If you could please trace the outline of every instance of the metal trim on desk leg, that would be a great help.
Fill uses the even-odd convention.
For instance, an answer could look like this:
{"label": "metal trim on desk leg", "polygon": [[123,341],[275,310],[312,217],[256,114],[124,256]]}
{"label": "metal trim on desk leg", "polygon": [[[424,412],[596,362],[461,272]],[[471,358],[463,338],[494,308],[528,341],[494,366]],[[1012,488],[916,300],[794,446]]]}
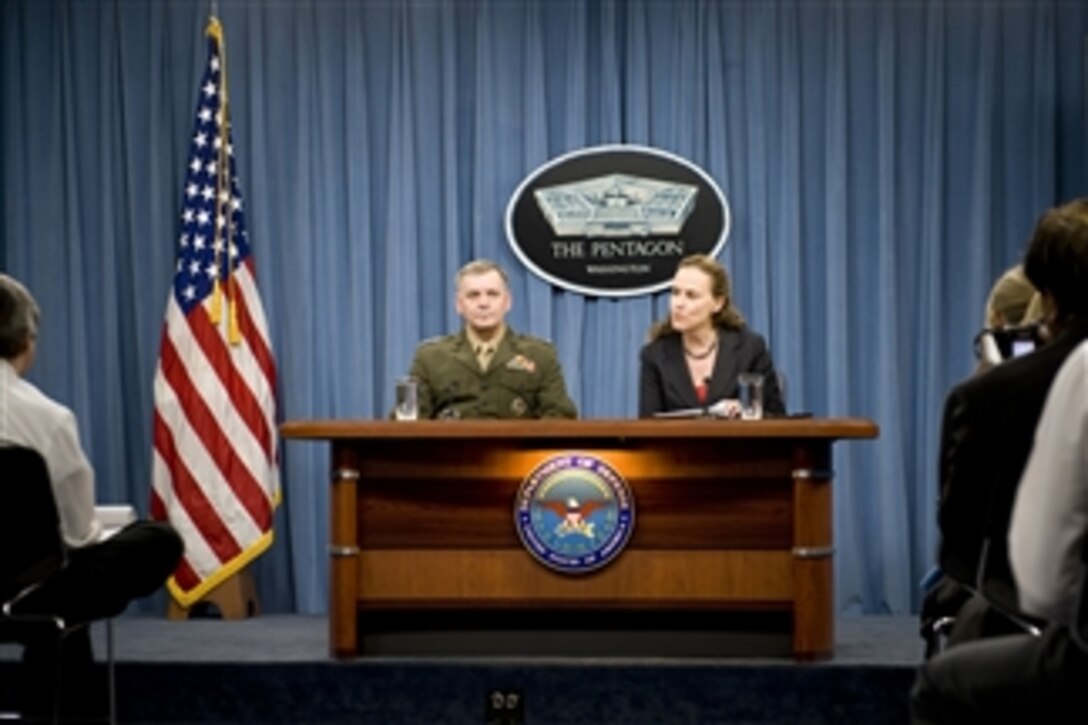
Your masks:
{"label": "metal trim on desk leg", "polygon": [[831,467],[831,442],[798,444],[794,452],[794,463],[792,472],[794,512],[805,512],[805,516],[795,515],[792,546],[794,591],[794,658],[804,660],[831,659],[834,649],[834,622],[833,563],[832,485],[834,473]]}
{"label": "metal trim on desk leg", "polygon": [[834,471],[830,469],[797,468],[792,471],[792,477],[795,481],[799,479],[822,480],[830,481],[834,479]]}
{"label": "metal trim on desk leg", "polygon": [[332,485],[330,493],[330,541],[328,549],[330,560],[329,640],[331,656],[339,658],[352,658],[358,654],[358,630],[357,617],[358,581],[357,490],[360,473],[355,460],[355,450],[348,444],[334,442],[332,452]]}
{"label": "metal trim on desk leg", "polygon": [[797,546],[792,549],[792,554],[795,558],[802,559],[819,559],[830,558],[834,556],[835,550],[834,546],[813,547],[803,546]]}

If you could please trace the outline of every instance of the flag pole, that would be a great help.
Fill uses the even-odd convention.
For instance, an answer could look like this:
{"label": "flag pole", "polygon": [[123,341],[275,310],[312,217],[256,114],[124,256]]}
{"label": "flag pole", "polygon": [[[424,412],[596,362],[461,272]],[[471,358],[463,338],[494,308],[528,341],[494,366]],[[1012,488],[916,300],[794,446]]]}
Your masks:
{"label": "flag pole", "polygon": [[[230,148],[230,111],[225,34],[219,18],[213,14],[209,19],[206,34],[215,41],[219,63],[219,112],[221,119],[219,126],[219,136],[216,143],[217,173],[215,199],[214,231],[216,266],[225,278],[225,284],[221,284],[220,273],[214,280],[209,316],[213,324],[221,324],[224,307],[227,315],[226,333],[228,342],[233,345],[239,344],[241,340],[237,311],[235,282],[232,267],[231,241],[233,237],[233,228],[231,208],[232,198],[230,191],[232,187]],[[225,230],[218,224],[221,218],[224,222]]]}
{"label": "flag pole", "polygon": [[[219,111],[220,117],[218,137],[215,141],[216,155],[216,165],[215,214],[213,218],[213,249],[215,249],[215,263],[217,268],[221,269],[221,249],[222,229],[218,223],[221,206],[220,196],[223,189],[223,172],[222,153],[225,146],[225,121],[227,112],[225,92],[226,86],[225,58],[222,26],[215,12],[215,0],[213,0],[213,8],[206,24],[205,35],[214,42],[219,65],[219,81],[217,91],[219,95]],[[222,319],[223,293],[220,280],[221,274],[217,272],[214,278],[208,314],[213,325],[219,325]]]}

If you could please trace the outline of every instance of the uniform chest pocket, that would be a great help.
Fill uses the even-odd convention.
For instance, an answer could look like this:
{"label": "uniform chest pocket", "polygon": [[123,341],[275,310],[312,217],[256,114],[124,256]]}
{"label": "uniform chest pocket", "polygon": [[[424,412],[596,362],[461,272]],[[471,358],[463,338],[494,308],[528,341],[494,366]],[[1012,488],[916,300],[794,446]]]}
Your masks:
{"label": "uniform chest pocket", "polygon": [[497,384],[522,396],[535,396],[540,386],[540,377],[535,372],[517,368],[503,367],[497,373],[495,379]]}

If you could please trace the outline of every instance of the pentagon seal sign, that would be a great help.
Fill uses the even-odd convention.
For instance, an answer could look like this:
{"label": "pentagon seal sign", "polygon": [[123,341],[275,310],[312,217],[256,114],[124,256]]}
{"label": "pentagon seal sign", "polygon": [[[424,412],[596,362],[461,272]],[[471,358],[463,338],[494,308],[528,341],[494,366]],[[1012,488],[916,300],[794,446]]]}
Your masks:
{"label": "pentagon seal sign", "polygon": [[515,501],[515,526],[526,549],[542,564],[561,573],[580,574],[600,569],[613,561],[626,546],[634,527],[634,501],[630,487],[621,475],[604,459],[585,453],[566,453],[550,457],[539,464],[522,482]]}
{"label": "pentagon seal sign", "polygon": [[724,246],[730,230],[730,211],[726,198],[713,178],[691,161],[659,149],[635,145],[606,145],[575,150],[541,165],[523,180],[508,202],[505,223],[508,241],[516,255],[531,271],[548,282],[585,295],[619,297],[646,294],[667,288],[681,258],[698,252],[716,256]]}

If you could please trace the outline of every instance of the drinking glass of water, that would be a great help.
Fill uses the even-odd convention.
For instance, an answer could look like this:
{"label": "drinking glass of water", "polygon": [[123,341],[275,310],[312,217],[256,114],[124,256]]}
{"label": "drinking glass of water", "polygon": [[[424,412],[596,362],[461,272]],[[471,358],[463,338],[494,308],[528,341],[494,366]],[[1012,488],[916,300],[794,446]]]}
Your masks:
{"label": "drinking glass of water", "polygon": [[396,380],[394,418],[400,421],[413,421],[418,419],[418,382],[413,377],[405,377]]}
{"label": "drinking glass of water", "polygon": [[738,375],[738,395],[741,411],[741,419],[756,420],[763,418],[763,389],[764,379],[763,374],[747,372]]}

